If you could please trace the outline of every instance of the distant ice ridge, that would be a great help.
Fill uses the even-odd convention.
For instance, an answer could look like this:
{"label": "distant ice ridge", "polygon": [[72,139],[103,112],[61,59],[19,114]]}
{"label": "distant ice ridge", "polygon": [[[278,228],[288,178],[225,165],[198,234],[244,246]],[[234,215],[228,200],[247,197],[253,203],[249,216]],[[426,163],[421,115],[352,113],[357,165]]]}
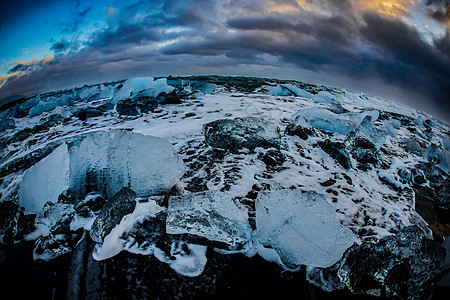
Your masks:
{"label": "distant ice ridge", "polygon": [[[343,226],[338,222],[335,208],[325,200],[324,196],[315,192],[302,192],[295,190],[278,190],[261,194],[258,198],[256,204],[256,222],[258,241],[267,251],[271,248],[276,251],[282,263],[287,267],[292,269],[302,265],[321,267],[327,267],[332,265],[340,259],[342,255],[356,240],[356,236],[347,228]],[[273,253],[269,253],[270,260],[277,261],[273,257]],[[265,253],[261,253],[263,257]]]}
{"label": "distant ice ridge", "polygon": [[155,80],[153,77],[139,77],[129,79],[124,82],[122,88],[116,93],[112,99],[112,101],[114,104],[121,100],[128,98],[136,93],[141,92],[140,95],[145,96],[151,97],[155,97],[159,94],[163,92],[169,93],[173,91],[174,87],[167,85],[167,79],[163,78]]}
{"label": "distant ice ridge", "polygon": [[327,109],[321,108],[308,108],[299,111],[292,116],[294,124],[299,117],[303,117],[310,124],[317,129],[332,132],[338,133],[343,135],[347,135],[351,131],[355,129],[366,116],[370,116],[374,122],[379,116],[379,112],[376,110],[370,110],[359,113],[348,113],[338,114],[334,113]]}
{"label": "distant ice ridge", "polygon": [[184,165],[172,145],[164,139],[120,130],[93,132],[80,141],[73,142],[68,145],[64,144],[57,148],[54,152],[34,166],[26,171],[20,191],[20,200],[27,213],[37,213],[47,201],[56,202],[59,194],[68,189],[70,193],[78,198],[82,198],[90,192],[96,191],[111,197],[124,187],[128,187],[135,191],[138,196],[143,197],[167,191],[179,180],[184,173]]}

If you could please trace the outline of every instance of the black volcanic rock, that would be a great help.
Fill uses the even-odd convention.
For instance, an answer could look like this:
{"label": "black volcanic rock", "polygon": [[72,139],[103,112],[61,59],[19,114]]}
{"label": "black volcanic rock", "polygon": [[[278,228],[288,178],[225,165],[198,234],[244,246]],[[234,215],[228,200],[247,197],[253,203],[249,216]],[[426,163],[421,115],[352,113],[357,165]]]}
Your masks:
{"label": "black volcanic rock", "polygon": [[99,109],[91,107],[85,107],[87,108],[82,108],[78,110],[73,115],[81,120],[86,120],[87,118],[98,117],[102,115],[102,111],[99,110]]}
{"label": "black volcanic rock", "polygon": [[439,275],[447,252],[438,242],[425,238],[422,231],[417,226],[411,226],[394,235],[385,237],[376,242],[364,242],[360,245],[355,244],[346,252],[341,260],[331,267],[322,269],[318,268],[309,271],[307,276],[309,281],[324,287],[329,291],[342,289],[347,286],[353,293],[399,299],[421,299],[430,293],[433,279]]}
{"label": "black volcanic rock", "polygon": [[317,145],[326,153],[331,157],[344,168],[346,169],[350,169],[352,168],[349,154],[344,144],[339,142],[333,142],[329,139],[324,140],[326,141],[320,141]]}
{"label": "black volcanic rock", "polygon": [[445,258],[445,250],[435,241],[424,238],[420,229],[416,227],[409,227],[395,235],[386,237],[374,244],[370,243],[364,243],[359,246],[354,246],[348,250],[340,264],[338,275],[342,282],[353,292],[379,296],[382,295],[390,298],[419,299],[427,294],[432,280],[436,275]]}
{"label": "black volcanic rock", "polygon": [[314,135],[314,131],[313,128],[309,128],[301,126],[301,125],[290,124],[286,127],[285,132],[285,134],[292,136],[297,136],[304,140],[307,140],[309,136],[313,136]]}
{"label": "black volcanic rock", "polygon": [[20,229],[20,223],[24,216],[24,209],[17,204],[11,201],[0,202],[0,245],[11,244],[19,233]]}
{"label": "black volcanic rock", "polygon": [[221,119],[203,125],[203,133],[207,144],[212,147],[235,150],[245,148],[253,150],[257,147],[269,148],[271,147],[280,148],[281,142],[281,136],[279,127],[272,123],[256,117],[243,117],[245,118],[225,119]]}
{"label": "black volcanic rock", "polygon": [[102,243],[105,236],[109,234],[112,229],[119,223],[124,216],[133,212],[136,205],[136,193],[129,188],[123,187],[119,192],[106,202],[93,224],[90,233],[91,239],[98,243]]}

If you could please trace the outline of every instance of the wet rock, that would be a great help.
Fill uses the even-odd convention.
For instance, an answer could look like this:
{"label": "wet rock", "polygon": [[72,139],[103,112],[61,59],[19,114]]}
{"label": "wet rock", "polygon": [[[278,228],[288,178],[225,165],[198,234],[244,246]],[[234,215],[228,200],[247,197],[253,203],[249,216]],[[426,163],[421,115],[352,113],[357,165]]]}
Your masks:
{"label": "wet rock", "polygon": [[89,118],[101,116],[102,115],[102,111],[99,110],[99,109],[91,107],[85,107],[87,108],[82,108],[75,112],[74,115],[76,117],[80,119],[81,120],[85,120]]}
{"label": "wet rock", "polygon": [[162,104],[180,104],[182,103],[175,89],[173,91],[167,94],[168,93],[164,92],[160,93],[157,97],[159,102]]}
{"label": "wet rock", "polygon": [[49,116],[49,117],[41,119],[38,125],[34,126],[32,130],[34,134],[35,133],[46,131],[47,131],[52,127],[61,124],[65,119],[62,115],[58,114],[53,114]]}
{"label": "wet rock", "polygon": [[131,99],[127,98],[128,99],[120,100],[118,101],[116,107],[117,112],[121,115],[132,116],[136,116],[141,115],[141,113],[140,109]]}
{"label": "wet rock", "polygon": [[19,225],[24,217],[24,209],[17,204],[11,201],[0,202],[0,245],[12,244],[16,237],[19,233],[20,229]]}
{"label": "wet rock", "polygon": [[13,117],[12,118],[12,113],[10,113],[9,111],[1,117],[0,122],[0,132],[4,131],[8,129],[12,129],[15,128],[15,121]]}
{"label": "wet rock", "polygon": [[273,167],[282,166],[285,161],[285,157],[284,155],[281,151],[277,150],[270,149],[259,158],[268,166]]}
{"label": "wet rock", "polygon": [[268,148],[272,147],[276,148],[280,148],[281,142],[281,136],[279,127],[272,123],[256,117],[243,117],[245,118],[225,119],[217,120],[203,125],[203,133],[207,144],[212,147],[235,150],[245,148],[252,150],[258,147]]}
{"label": "wet rock", "polygon": [[285,134],[292,136],[297,136],[304,140],[307,140],[309,136],[313,136],[314,134],[314,130],[311,128],[304,127],[300,125],[290,124],[286,127],[285,132]]}
{"label": "wet rock", "polygon": [[344,144],[339,142],[331,142],[330,138],[325,140],[326,141],[320,141],[317,145],[326,153],[331,157],[344,168],[346,169],[350,169],[352,168],[349,154]]}
{"label": "wet rock", "polygon": [[342,282],[354,293],[359,293],[377,296],[386,296],[390,298],[413,299],[419,299],[429,293],[431,282],[436,276],[445,257],[445,251],[437,242],[424,238],[421,231],[418,227],[409,227],[395,235],[385,237],[374,244],[366,242],[361,245],[356,245],[349,249],[341,261],[337,273]]}
{"label": "wet rock", "polygon": [[114,196],[106,202],[93,224],[90,233],[91,239],[98,243],[102,243],[105,236],[108,235],[115,226],[118,225],[124,216],[133,212],[136,205],[136,193],[132,190],[130,188],[124,187]]}
{"label": "wet rock", "polygon": [[114,108],[114,104],[111,103],[111,102],[107,102],[105,103],[95,107],[98,110],[102,112],[106,112],[112,110]]}
{"label": "wet rock", "polygon": [[117,112],[121,115],[132,116],[138,116],[143,113],[147,113],[153,110],[158,107],[158,99],[153,97],[145,96],[136,96],[132,99],[128,98],[123,100],[118,100],[116,107]]}
{"label": "wet rock", "polygon": [[415,139],[414,138],[410,138],[410,139],[403,140],[400,144],[400,146],[408,152],[412,154],[415,154],[419,156],[423,156],[425,152],[425,150],[423,146]]}
{"label": "wet rock", "polygon": [[424,184],[427,180],[425,175],[423,171],[419,169],[401,169],[403,170],[399,170],[398,175],[403,179],[408,182],[409,182],[414,185],[420,185]]}
{"label": "wet rock", "polygon": [[312,268],[308,270],[307,277],[309,281],[322,287],[327,291],[340,290],[346,287],[356,294],[362,294],[399,299],[421,299],[431,294],[432,281],[439,275],[446,253],[445,249],[436,241],[425,238],[421,229],[415,226],[411,226],[394,235],[385,237],[374,243],[366,241],[359,245],[355,244],[347,250],[339,262],[328,268]]}
{"label": "wet rock", "polygon": [[35,224],[36,230],[32,235],[38,234],[41,235],[36,242],[33,254],[34,260],[50,261],[58,257],[71,251],[75,245],[77,239],[72,234],[70,228],[70,224],[75,213],[74,208],[72,204],[57,203],[47,202],[36,217]]}

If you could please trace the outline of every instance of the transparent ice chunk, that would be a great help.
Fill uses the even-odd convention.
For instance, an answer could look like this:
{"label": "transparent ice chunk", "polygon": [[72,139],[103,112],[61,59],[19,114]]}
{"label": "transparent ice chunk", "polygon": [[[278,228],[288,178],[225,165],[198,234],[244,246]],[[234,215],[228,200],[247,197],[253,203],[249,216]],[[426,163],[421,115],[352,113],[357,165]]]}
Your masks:
{"label": "transparent ice chunk", "polygon": [[256,224],[259,242],[264,246],[273,248],[278,254],[281,260],[287,267],[292,268],[302,265],[321,267],[327,267],[332,265],[341,258],[342,254],[356,241],[355,235],[351,231],[340,224],[337,219],[335,208],[325,200],[324,196],[315,192],[307,192],[303,193],[297,190],[278,190],[260,194],[256,203]]}
{"label": "transparent ice chunk", "polygon": [[27,214],[37,214],[46,202],[56,202],[60,194],[68,188],[69,184],[69,156],[67,144],[63,144],[57,148],[48,156],[26,171],[23,177],[21,188],[19,192],[19,197],[21,205],[24,207]]}
{"label": "transparent ice chunk", "polygon": [[184,173],[184,164],[168,141],[160,138],[119,130],[97,132],[89,135],[78,145],[71,145],[70,150],[70,191],[81,198],[86,194],[93,191],[99,191],[110,197],[114,196],[124,187],[130,187],[139,197],[143,197],[164,192],[170,189],[181,177]]}
{"label": "transparent ice chunk", "polygon": [[230,246],[235,246],[247,243],[251,238],[251,228],[248,221],[248,212],[244,209],[236,205],[229,194],[221,192],[201,192],[199,193],[180,196],[172,196],[169,200],[169,206],[166,224],[167,233],[172,234],[191,234],[207,238],[209,240],[226,243]]}

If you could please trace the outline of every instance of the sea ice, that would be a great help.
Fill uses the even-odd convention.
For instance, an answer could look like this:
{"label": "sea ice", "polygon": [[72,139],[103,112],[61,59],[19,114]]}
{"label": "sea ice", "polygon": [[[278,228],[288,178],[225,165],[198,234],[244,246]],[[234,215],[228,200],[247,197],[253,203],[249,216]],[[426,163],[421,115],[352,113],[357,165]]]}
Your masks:
{"label": "sea ice", "polygon": [[309,99],[313,98],[312,94],[304,90],[290,84],[284,84],[282,85],[278,85],[274,87],[269,88],[269,94],[273,96],[294,96],[301,97]]}
{"label": "sea ice", "polygon": [[344,114],[336,114],[332,112],[327,109],[317,108],[308,108],[299,111],[293,115],[292,119],[295,120],[301,116],[309,122],[314,128],[326,131],[339,133],[340,134],[345,135],[355,128],[359,124],[357,122],[349,118]]}
{"label": "sea ice", "polygon": [[321,267],[327,267],[332,265],[341,258],[342,254],[357,240],[353,233],[338,222],[335,208],[325,200],[324,196],[315,192],[302,192],[295,190],[276,190],[259,195],[256,204],[256,226],[260,245],[272,247],[278,254],[282,262],[289,268],[293,268],[303,265]]}
{"label": "sea ice", "polygon": [[155,97],[162,92],[171,93],[175,88],[167,84],[167,79],[163,78],[155,80],[153,77],[139,77],[129,79],[124,82],[122,88],[116,93],[112,100],[114,104],[121,100],[128,98],[132,95],[137,94],[139,91],[141,96]]}
{"label": "sea ice", "polygon": [[167,233],[172,234],[191,234],[201,236],[211,240],[225,243],[231,246],[235,246],[245,244],[251,239],[251,228],[248,221],[248,212],[235,204],[232,199],[231,195],[221,192],[202,192],[180,196],[172,196],[169,200],[169,206],[166,224]]}
{"label": "sea ice", "polygon": [[31,168],[25,173],[20,191],[20,200],[27,213],[37,213],[47,201],[56,202],[59,194],[68,189],[74,197],[81,198],[91,192],[102,192],[106,197],[111,197],[118,193],[123,187],[130,187],[137,195],[142,197],[165,192],[175,185],[184,173],[184,165],[171,144],[164,139],[120,130],[112,130],[90,133],[83,140],[61,145],[47,157]]}
{"label": "sea ice", "polygon": [[355,129],[366,116],[370,116],[374,120],[378,119],[379,113],[377,110],[370,110],[358,113],[347,113],[337,114],[327,109],[321,108],[307,108],[299,111],[292,116],[293,122],[301,116],[313,126],[314,128],[330,132],[335,132],[343,135],[347,135],[351,131]]}
{"label": "sea ice", "polygon": [[74,144],[69,148],[70,156],[70,184],[69,189],[75,196],[83,197],[88,193],[94,191],[103,192],[106,196],[111,197],[118,193],[124,187],[130,187],[140,198],[167,191],[179,180],[184,173],[184,165],[171,144],[164,139],[120,130],[111,131],[102,131],[90,134],[79,144]]}
{"label": "sea ice", "polygon": [[60,194],[68,188],[69,184],[69,156],[68,149],[66,144],[63,144],[57,148],[48,156],[25,172],[19,194],[20,203],[24,207],[27,214],[37,214],[46,202],[56,202]]}

